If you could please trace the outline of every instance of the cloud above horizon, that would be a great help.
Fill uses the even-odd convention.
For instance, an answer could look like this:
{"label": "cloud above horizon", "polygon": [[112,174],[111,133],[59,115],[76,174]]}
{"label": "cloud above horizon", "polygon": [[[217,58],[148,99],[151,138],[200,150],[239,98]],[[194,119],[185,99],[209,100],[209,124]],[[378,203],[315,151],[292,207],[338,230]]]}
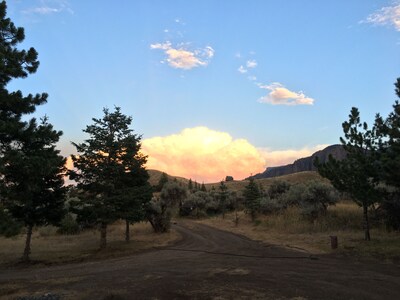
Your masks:
{"label": "cloud above horizon", "polygon": [[245,139],[234,139],[230,134],[210,129],[206,127],[185,128],[180,133],[162,137],[155,137],[143,140],[142,143],[143,152],[149,156],[147,166],[150,169],[157,169],[168,173],[172,175],[190,178],[199,182],[217,182],[222,180],[228,175],[232,176],[236,179],[243,179],[253,173],[263,172],[265,165],[265,161],[258,150]]}
{"label": "cloud above horizon", "polygon": [[384,7],[369,15],[366,19],[361,21],[360,23],[368,23],[381,26],[389,26],[394,27],[396,31],[400,31],[400,4],[397,0],[396,5]]}
{"label": "cloud above horizon", "polygon": [[304,105],[313,105],[314,99],[306,96],[302,91],[296,92],[290,90],[285,87],[280,83],[276,82],[269,85],[257,84],[261,89],[265,89],[270,91],[267,96],[261,97],[258,101],[261,103],[266,103],[274,105],[285,105],[289,106]]}
{"label": "cloud above horizon", "polygon": [[236,180],[240,180],[250,176],[264,171],[266,167],[278,166],[292,163],[297,159],[309,156],[315,152],[324,148],[329,145],[321,145],[305,147],[298,149],[273,150],[270,148],[257,148],[245,139],[234,139],[229,133],[213,130],[203,126],[184,129],[179,133],[166,136],[149,138],[142,141],[142,152],[148,156],[147,168],[159,170],[175,176],[179,176],[207,183],[222,181],[227,175],[233,176]]}
{"label": "cloud above horizon", "polygon": [[214,55],[215,51],[211,46],[207,46],[203,48],[197,49],[190,49],[189,44],[181,44],[174,47],[170,41],[165,41],[167,42],[161,43],[150,44],[150,49],[156,49],[163,50],[166,58],[160,62],[166,63],[170,66],[177,69],[190,70],[190,69],[202,66],[207,66]]}

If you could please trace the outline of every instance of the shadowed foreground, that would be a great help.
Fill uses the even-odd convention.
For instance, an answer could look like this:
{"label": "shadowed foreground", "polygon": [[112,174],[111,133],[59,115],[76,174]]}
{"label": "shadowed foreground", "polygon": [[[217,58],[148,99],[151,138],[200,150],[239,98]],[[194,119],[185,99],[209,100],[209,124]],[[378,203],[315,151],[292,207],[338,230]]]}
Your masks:
{"label": "shadowed foreground", "polygon": [[396,299],[400,293],[400,267],[394,264],[353,262],[347,259],[340,259],[327,256],[310,256],[306,253],[293,251],[259,243],[240,236],[225,232],[203,225],[183,221],[173,227],[182,235],[182,240],[173,246],[127,257],[102,261],[38,268],[0,270],[0,299],[14,299],[18,296],[41,295],[48,293],[59,295],[61,299],[99,299],[110,294],[117,294],[126,299],[288,299],[298,297],[297,299]]}

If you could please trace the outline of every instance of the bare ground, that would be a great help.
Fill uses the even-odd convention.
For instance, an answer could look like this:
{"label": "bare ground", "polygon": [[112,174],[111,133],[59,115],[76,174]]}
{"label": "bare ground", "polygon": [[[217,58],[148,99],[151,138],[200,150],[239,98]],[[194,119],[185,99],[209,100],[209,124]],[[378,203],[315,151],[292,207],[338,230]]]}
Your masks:
{"label": "bare ground", "polygon": [[93,262],[79,263],[37,268],[29,267],[6,269],[0,269],[0,299],[14,299],[18,296],[29,295],[42,295],[49,292],[61,296],[61,299],[100,299],[109,294],[120,295],[125,299],[307,299],[398,299],[400,292],[400,266],[396,264],[354,262],[347,258],[338,258],[328,255],[311,256],[304,252],[300,252],[254,241],[244,237],[187,221],[181,221],[173,227],[182,235],[182,239],[174,245],[156,250],[125,257]]}

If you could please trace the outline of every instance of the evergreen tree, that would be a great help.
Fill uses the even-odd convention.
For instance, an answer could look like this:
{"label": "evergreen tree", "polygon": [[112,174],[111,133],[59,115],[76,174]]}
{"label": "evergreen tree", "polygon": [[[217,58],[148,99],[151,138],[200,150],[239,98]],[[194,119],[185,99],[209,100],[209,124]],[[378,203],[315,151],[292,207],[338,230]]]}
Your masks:
{"label": "evergreen tree", "polygon": [[[380,165],[380,179],[385,185],[389,187],[385,193],[385,197],[381,204],[384,213],[384,217],[387,227],[390,229],[400,230],[400,104],[398,99],[393,106],[393,110],[385,120],[379,115],[376,116],[375,125],[380,136],[379,143],[379,150],[378,152]],[[400,78],[398,78],[395,83],[395,93],[400,100]]]}
{"label": "evergreen tree", "polygon": [[34,47],[27,50],[18,50],[17,45],[23,42],[25,38],[24,29],[20,27],[16,27],[12,21],[6,17],[6,1],[0,2],[0,151],[3,152],[17,139],[19,134],[27,124],[21,120],[22,115],[33,113],[37,105],[44,104],[47,100],[47,94],[43,93],[34,95],[30,94],[24,97],[21,91],[9,92],[7,89],[7,85],[12,79],[25,78],[30,74],[35,73],[39,65],[39,61],[37,59],[38,55]]}
{"label": "evergreen tree", "polygon": [[245,189],[243,193],[245,200],[244,204],[246,209],[248,213],[250,213],[252,221],[254,221],[260,206],[260,200],[261,194],[259,188],[259,187],[256,183],[253,178],[250,178],[249,184],[245,187]]}
{"label": "evergreen tree", "polygon": [[223,219],[225,218],[225,214],[227,205],[228,195],[228,189],[224,182],[225,181],[221,181],[219,187],[218,196],[220,209],[221,209]]}
{"label": "evergreen tree", "polygon": [[190,177],[188,184],[188,188],[189,192],[193,192],[193,183]]}
{"label": "evergreen tree", "polygon": [[59,155],[59,151],[55,149],[55,144],[58,142],[62,132],[54,130],[51,124],[47,123],[47,118],[44,118],[40,124],[38,125],[35,119],[31,120],[19,137],[19,142],[10,149],[6,151],[1,159],[2,163],[1,194],[5,207],[14,219],[24,224],[27,229],[27,233],[23,260],[28,262],[31,249],[31,242],[32,230],[34,226],[52,224],[56,226],[65,214],[64,206],[66,189],[64,185],[63,177],[65,169],[65,158]]}
{"label": "evergreen tree", "polygon": [[100,248],[106,247],[107,225],[120,218],[125,219],[127,223],[126,239],[128,239],[129,222],[134,222],[142,219],[147,202],[151,200],[151,188],[148,183],[148,174],[144,167],[147,157],[140,153],[141,143],[141,136],[133,134],[133,130],[129,128],[132,118],[122,114],[118,106],[113,113],[104,108],[104,116],[100,119],[93,118],[93,124],[86,127],[85,131],[90,137],[83,143],[79,144],[73,143],[79,155],[73,155],[72,158],[76,171],[69,171],[70,177],[78,183],[77,187],[83,192],[80,201],[74,204],[74,209],[80,219],[99,224],[100,228]]}
{"label": "evergreen tree", "polygon": [[32,228],[36,225],[56,224],[64,214],[64,191],[62,174],[65,160],[59,155],[59,151],[55,149],[55,145],[62,133],[53,129],[52,125],[48,123],[46,116],[39,125],[34,118],[29,121],[22,120],[23,116],[34,112],[37,106],[47,102],[47,93],[23,96],[21,91],[9,92],[6,87],[12,79],[25,78],[30,74],[35,73],[39,65],[38,55],[35,49],[21,50],[16,47],[25,40],[24,28],[16,27],[12,21],[6,17],[6,1],[1,1],[0,6],[0,194],[0,199],[7,215],[28,227],[23,260],[29,260]]}
{"label": "evergreen tree", "polygon": [[358,204],[363,207],[363,215],[365,236],[365,240],[370,240],[370,228],[368,212],[368,207],[379,200],[381,196],[380,189],[378,188],[379,180],[379,164],[377,158],[377,143],[378,143],[376,126],[369,129],[367,123],[361,122],[359,112],[357,108],[353,107],[349,116],[349,120],[342,124],[344,135],[340,140],[347,154],[346,159],[339,161],[330,156],[329,161],[324,164],[320,164],[317,158],[315,163],[321,176],[328,178],[336,189],[346,193]]}
{"label": "evergreen tree", "polygon": [[206,185],[205,187],[204,181],[201,186],[201,191],[206,192],[207,192]]}

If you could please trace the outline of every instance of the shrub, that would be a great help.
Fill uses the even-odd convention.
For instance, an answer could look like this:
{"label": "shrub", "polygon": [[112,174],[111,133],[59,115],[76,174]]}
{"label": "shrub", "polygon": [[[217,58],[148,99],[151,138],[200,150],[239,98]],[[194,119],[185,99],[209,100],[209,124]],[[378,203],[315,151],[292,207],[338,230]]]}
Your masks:
{"label": "shrub", "polygon": [[57,231],[58,233],[67,235],[71,235],[79,233],[80,229],[80,227],[76,220],[72,214],[67,214],[62,220],[60,223],[60,226]]}
{"label": "shrub", "polygon": [[180,208],[180,215],[183,216],[188,216],[199,217],[207,215],[206,214],[206,203],[210,202],[213,200],[209,193],[201,191],[197,191],[192,194],[190,194],[185,200],[184,199]]}
{"label": "shrub", "polygon": [[5,211],[1,205],[0,207],[0,235],[3,235],[8,238],[14,236],[15,236],[21,233],[22,225],[22,224],[12,219],[11,217],[6,210]]}
{"label": "shrub", "polygon": [[386,199],[384,199],[380,207],[380,216],[383,220],[388,230],[395,230],[399,231],[400,229],[400,194],[399,192],[397,193],[391,193],[387,195]]}
{"label": "shrub", "polygon": [[275,180],[269,187],[267,193],[269,197],[269,198],[274,199],[278,198],[283,194],[284,194],[289,190],[291,186],[288,182],[279,180]]}
{"label": "shrub", "polygon": [[272,199],[267,196],[260,198],[260,212],[264,214],[268,214],[275,213],[279,212],[286,208],[281,198],[277,199]]}

